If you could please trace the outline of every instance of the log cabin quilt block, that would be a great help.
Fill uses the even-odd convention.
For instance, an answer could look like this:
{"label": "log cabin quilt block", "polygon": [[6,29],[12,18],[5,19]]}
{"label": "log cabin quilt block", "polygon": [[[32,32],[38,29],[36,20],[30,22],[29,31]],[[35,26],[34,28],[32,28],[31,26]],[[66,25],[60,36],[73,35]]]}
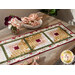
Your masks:
{"label": "log cabin quilt block", "polygon": [[0,47],[0,63],[2,63],[7,60],[3,50],[1,46]]}
{"label": "log cabin quilt block", "polygon": [[19,40],[9,43],[3,45],[4,49],[5,49],[8,56],[8,58],[13,58],[21,55],[26,53],[30,52],[30,50],[26,43],[25,43],[23,39]]}
{"label": "log cabin quilt block", "polygon": [[45,32],[45,33],[53,42],[57,42],[67,38],[70,37],[71,37],[66,31],[59,27],[55,27],[57,28],[54,28]]}
{"label": "log cabin quilt block", "polygon": [[53,43],[42,33],[38,33],[38,34],[33,35],[26,38],[25,39],[28,43],[33,51],[34,50],[35,50],[43,47],[49,45]]}

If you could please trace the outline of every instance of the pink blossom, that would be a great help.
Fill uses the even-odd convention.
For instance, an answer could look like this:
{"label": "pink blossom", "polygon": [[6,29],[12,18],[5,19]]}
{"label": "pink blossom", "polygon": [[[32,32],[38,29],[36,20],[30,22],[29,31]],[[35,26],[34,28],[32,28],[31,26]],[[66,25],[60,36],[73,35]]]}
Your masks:
{"label": "pink blossom", "polygon": [[21,19],[24,25],[25,24],[26,24],[34,26],[40,25],[39,20],[43,17],[38,17],[37,13],[32,13],[34,14],[30,14],[29,17],[22,17]]}
{"label": "pink blossom", "polygon": [[36,26],[40,24],[39,22],[35,20],[35,21],[31,23],[31,25]]}
{"label": "pink blossom", "polygon": [[22,26],[22,22],[16,18],[12,18],[8,23],[10,23],[10,24],[18,29]]}
{"label": "pink blossom", "polygon": [[5,17],[5,22],[3,23],[7,26],[11,23],[7,23],[13,18],[16,18],[21,21],[21,19],[17,16],[7,16],[9,17]]}
{"label": "pink blossom", "polygon": [[30,20],[32,20],[32,21],[38,18],[38,15],[35,13],[29,15]]}
{"label": "pink blossom", "polygon": [[22,17],[21,19],[24,24],[28,24],[30,20],[30,18],[26,17]]}

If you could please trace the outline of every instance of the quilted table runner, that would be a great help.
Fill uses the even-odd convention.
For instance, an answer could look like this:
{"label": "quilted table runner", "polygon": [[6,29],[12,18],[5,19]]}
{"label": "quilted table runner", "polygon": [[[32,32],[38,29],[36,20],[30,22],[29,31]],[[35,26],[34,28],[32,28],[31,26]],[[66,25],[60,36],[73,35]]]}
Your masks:
{"label": "quilted table runner", "polygon": [[13,64],[13,63],[21,61],[31,57],[39,54],[53,49],[60,46],[75,40],[75,33],[74,33],[66,27],[61,23],[56,23],[58,24],[51,25],[42,29],[36,30],[32,32],[21,35],[14,37],[11,38],[6,40],[0,41],[0,64]]}

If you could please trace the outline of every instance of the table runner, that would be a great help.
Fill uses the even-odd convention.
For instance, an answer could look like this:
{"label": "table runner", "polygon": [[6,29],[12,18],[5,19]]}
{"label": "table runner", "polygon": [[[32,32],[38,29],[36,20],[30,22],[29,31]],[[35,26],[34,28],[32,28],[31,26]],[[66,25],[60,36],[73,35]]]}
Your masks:
{"label": "table runner", "polygon": [[14,63],[22,61],[31,57],[42,53],[53,49],[60,46],[75,40],[75,33],[74,33],[66,27],[61,23],[56,23],[58,24],[51,25],[47,27],[37,30],[36,30],[32,32],[26,33],[22,35],[19,35],[15,37],[10,38],[6,40],[0,41],[0,64],[14,64]]}

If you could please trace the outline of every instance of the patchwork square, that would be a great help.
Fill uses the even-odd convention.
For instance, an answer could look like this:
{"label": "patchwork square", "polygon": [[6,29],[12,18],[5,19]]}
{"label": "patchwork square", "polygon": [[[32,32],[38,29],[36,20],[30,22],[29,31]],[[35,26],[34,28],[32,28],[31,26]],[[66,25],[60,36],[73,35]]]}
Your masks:
{"label": "patchwork square", "polygon": [[15,50],[19,49],[19,46],[15,46],[14,49]]}
{"label": "patchwork square", "polygon": [[36,39],[36,42],[41,42],[41,40],[40,39]]}
{"label": "patchwork square", "polygon": [[48,45],[52,44],[50,40],[42,33],[38,33],[38,34],[33,35],[26,38],[25,39],[33,50],[35,50],[45,46]]}
{"label": "patchwork square", "polygon": [[64,30],[59,27],[55,28],[44,32],[53,42],[58,42],[59,41],[67,38],[71,36],[64,31]]}
{"label": "patchwork square", "polygon": [[6,58],[4,53],[0,45],[0,62],[6,61]]}
{"label": "patchwork square", "polygon": [[13,58],[17,56],[21,55],[25,53],[27,53],[31,51],[27,45],[24,41],[23,39],[16,41],[3,45],[6,51],[9,58]]}

